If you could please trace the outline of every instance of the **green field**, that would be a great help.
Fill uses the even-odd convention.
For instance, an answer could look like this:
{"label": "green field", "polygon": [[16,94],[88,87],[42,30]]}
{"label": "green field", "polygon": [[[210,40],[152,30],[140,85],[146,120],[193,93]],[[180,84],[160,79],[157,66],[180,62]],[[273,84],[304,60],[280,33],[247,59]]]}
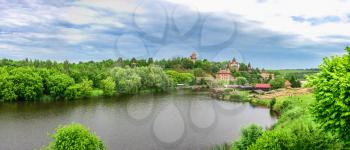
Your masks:
{"label": "green field", "polygon": [[281,70],[270,70],[270,72],[274,72],[276,75],[289,76],[295,76],[296,78],[300,80],[304,80],[306,76],[307,75],[311,75],[316,73],[320,71],[317,69],[283,69]]}

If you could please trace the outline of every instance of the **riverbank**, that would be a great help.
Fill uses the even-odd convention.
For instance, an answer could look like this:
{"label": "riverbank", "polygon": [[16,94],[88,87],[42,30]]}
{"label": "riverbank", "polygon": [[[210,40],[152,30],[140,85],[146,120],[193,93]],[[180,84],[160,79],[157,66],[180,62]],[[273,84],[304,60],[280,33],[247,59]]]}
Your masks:
{"label": "riverbank", "polygon": [[[344,148],[343,142],[336,137],[325,132],[320,128],[318,123],[313,120],[315,120],[311,112],[310,108],[315,101],[314,93],[308,92],[304,92],[297,95],[280,95],[276,97],[260,98],[266,96],[261,95],[256,97],[250,95],[247,101],[248,102],[253,105],[267,107],[272,111],[278,113],[278,121],[269,129],[264,129],[256,125],[252,125],[241,129],[241,135],[240,139],[228,144],[232,146],[220,146],[212,149],[229,149],[233,150],[248,149],[252,150],[271,149],[340,149]],[[310,91],[305,89],[296,89],[294,90],[287,90],[283,93],[288,93],[292,91]]]}
{"label": "riverbank", "polygon": [[312,95],[312,89],[306,88],[296,88],[292,89],[279,89],[265,92],[261,93],[260,94],[251,92],[252,91],[233,89],[216,89],[212,90],[211,95],[213,97],[222,100],[236,102],[247,102],[254,106],[260,106],[269,108],[273,111],[279,114],[282,110],[281,105],[283,105],[283,102],[288,100],[286,99],[290,98],[294,98],[303,99],[310,98],[310,95]]}

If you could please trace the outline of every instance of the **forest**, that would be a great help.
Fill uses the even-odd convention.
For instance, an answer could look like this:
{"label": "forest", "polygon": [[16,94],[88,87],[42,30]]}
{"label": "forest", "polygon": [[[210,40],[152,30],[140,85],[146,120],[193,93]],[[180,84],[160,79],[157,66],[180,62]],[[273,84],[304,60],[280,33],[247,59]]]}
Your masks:
{"label": "forest", "polygon": [[[206,60],[193,63],[189,60],[184,58],[176,58],[178,59],[154,61],[151,59],[146,60],[126,59],[127,60],[118,59],[117,61],[109,60],[98,62],[86,62],[72,63],[65,61],[61,63],[49,60],[45,61],[27,59],[18,61],[6,59],[0,60],[0,99],[3,101],[21,101],[48,100],[67,100],[98,96],[109,96],[127,94],[135,94],[144,91],[148,91],[161,92],[173,87],[179,83],[193,84],[194,75],[213,74],[218,71],[222,64],[220,63],[210,63]],[[195,71],[188,71],[193,69]]]}

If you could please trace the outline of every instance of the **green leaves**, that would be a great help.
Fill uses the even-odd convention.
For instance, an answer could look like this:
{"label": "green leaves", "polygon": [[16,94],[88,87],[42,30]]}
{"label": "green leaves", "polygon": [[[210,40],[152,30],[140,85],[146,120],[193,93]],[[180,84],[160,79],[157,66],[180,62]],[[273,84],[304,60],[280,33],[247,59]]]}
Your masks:
{"label": "green leaves", "polygon": [[55,134],[50,135],[53,140],[47,147],[47,149],[52,150],[105,150],[106,148],[103,142],[93,133],[91,133],[89,129],[80,124],[75,123],[67,125],[63,126],[62,126],[56,129]]}
{"label": "green leaves", "polygon": [[5,67],[7,68],[1,68],[0,75],[0,99],[2,99],[6,101],[21,100],[30,101],[37,99],[43,94],[43,86],[42,79],[38,72],[33,68],[27,67],[9,68]]}
{"label": "green leaves", "polygon": [[112,77],[107,77],[107,78],[102,80],[101,83],[101,88],[106,96],[112,96],[116,91],[115,92],[116,84]]}
{"label": "green leaves", "polygon": [[[345,55],[340,57],[336,56],[329,58],[325,58],[323,62],[320,66],[321,71],[312,78],[309,79],[309,81],[313,86],[315,90],[317,101],[312,110],[316,118],[321,124],[324,129],[332,132],[341,137],[345,141],[350,141],[350,107],[349,103],[350,93],[349,95],[350,83],[349,73],[350,67],[349,54]],[[350,49],[348,46],[345,50],[350,54]]]}

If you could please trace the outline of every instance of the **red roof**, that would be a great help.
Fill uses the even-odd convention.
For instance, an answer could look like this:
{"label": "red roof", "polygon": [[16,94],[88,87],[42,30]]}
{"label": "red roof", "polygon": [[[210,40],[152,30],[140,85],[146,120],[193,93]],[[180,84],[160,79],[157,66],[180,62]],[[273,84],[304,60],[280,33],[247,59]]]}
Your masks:
{"label": "red roof", "polygon": [[269,84],[256,84],[255,87],[258,88],[271,88],[271,85]]}

